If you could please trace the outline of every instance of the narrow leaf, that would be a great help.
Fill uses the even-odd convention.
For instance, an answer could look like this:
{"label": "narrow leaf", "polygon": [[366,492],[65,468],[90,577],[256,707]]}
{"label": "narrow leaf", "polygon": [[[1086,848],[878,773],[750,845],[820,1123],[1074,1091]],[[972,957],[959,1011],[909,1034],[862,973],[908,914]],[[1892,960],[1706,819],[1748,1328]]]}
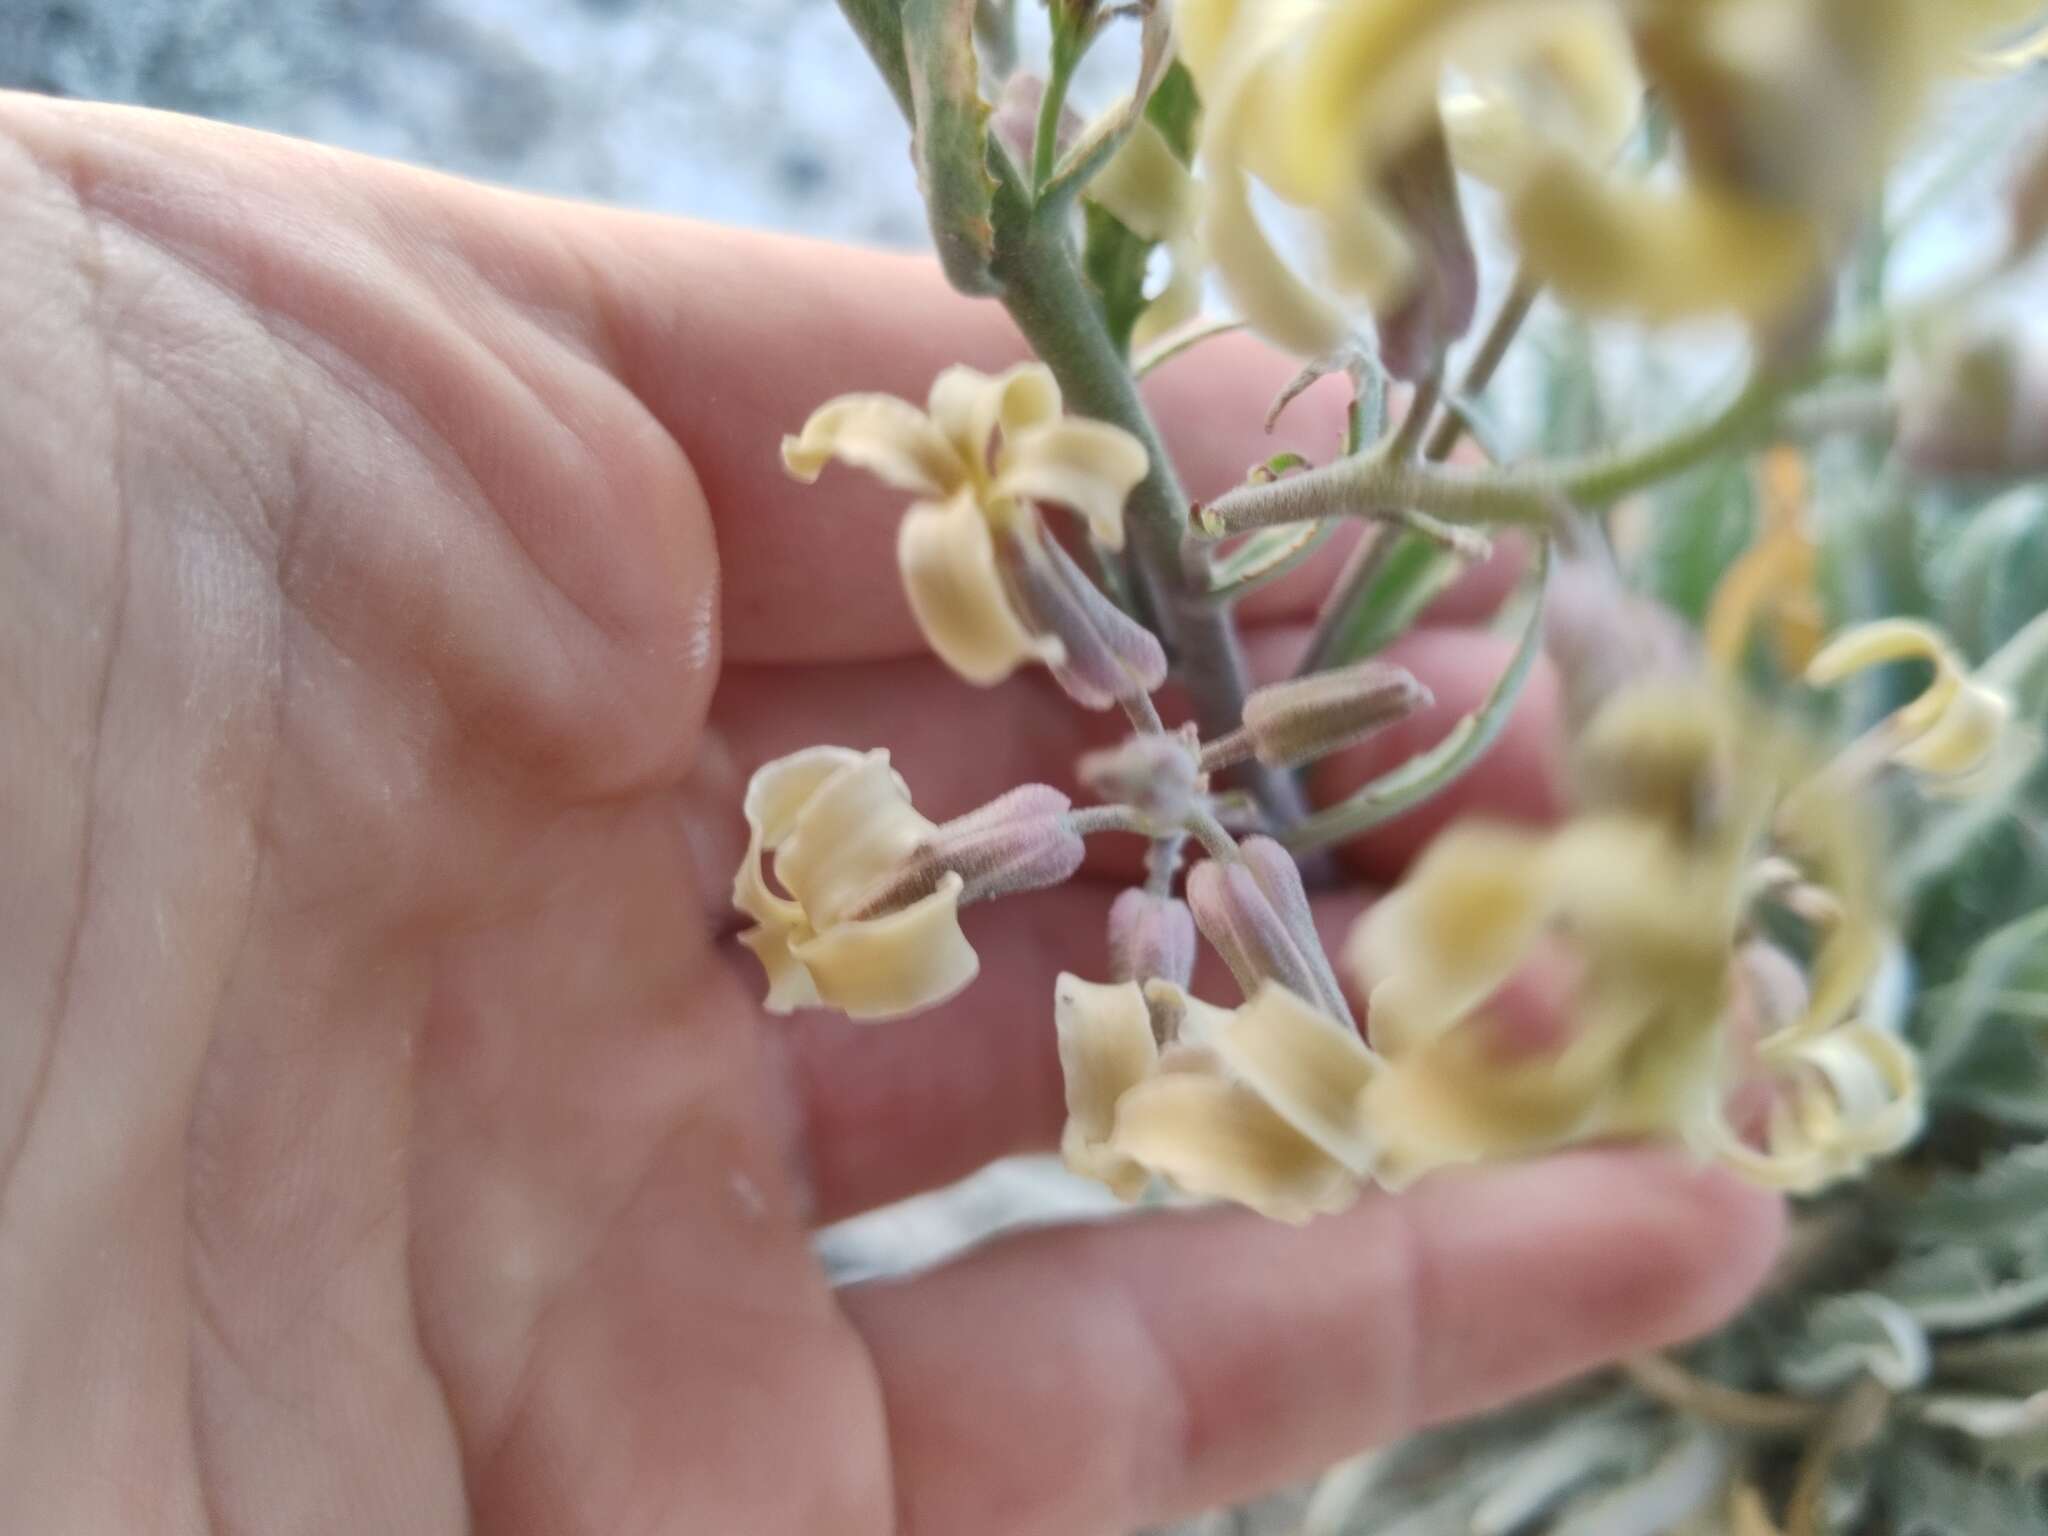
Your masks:
{"label": "narrow leaf", "polygon": [[1509,716],[1542,647],[1543,609],[1552,557],[1547,541],[1541,548],[1530,579],[1531,595],[1520,641],[1500,679],[1478,710],[1464,718],[1434,747],[1365,785],[1344,801],[1310,817],[1284,835],[1283,842],[1296,851],[1311,850],[1349,839],[1428,799],[1462,775],[1493,745]]}
{"label": "narrow leaf", "polygon": [[1831,1393],[1867,1373],[1895,1392],[1912,1389],[1927,1377],[1931,1362],[1930,1348],[1923,1329],[1906,1307],[1883,1295],[1860,1293],[1824,1299],[1806,1312],[1803,1330],[1786,1343],[1775,1365],[1783,1383],[1805,1394]]}
{"label": "narrow leaf", "polygon": [[996,184],[987,164],[989,107],[980,94],[974,40],[975,0],[903,0],[904,41],[914,118],[913,153],[941,265],[956,290],[978,296],[998,291],[992,268],[995,241],[991,210]]}
{"label": "narrow leaf", "polygon": [[1338,520],[1328,519],[1260,530],[1215,562],[1210,575],[1209,594],[1219,600],[1235,601],[1298,567],[1336,531]]}

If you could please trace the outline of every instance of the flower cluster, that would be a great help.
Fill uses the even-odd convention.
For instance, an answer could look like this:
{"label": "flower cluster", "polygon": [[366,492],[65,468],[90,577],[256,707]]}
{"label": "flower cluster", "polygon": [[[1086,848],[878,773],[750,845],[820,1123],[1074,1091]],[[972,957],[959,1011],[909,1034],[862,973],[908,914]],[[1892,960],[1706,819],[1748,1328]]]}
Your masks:
{"label": "flower cluster", "polygon": [[[1208,104],[1202,144],[1208,249],[1244,318],[1276,343],[1310,356],[1330,350],[1347,332],[1346,297],[1366,301],[1380,321],[1382,354],[1390,350],[1389,322],[1429,293],[1442,335],[1454,337],[1470,314],[1470,263],[1445,158],[1501,192],[1528,270],[1571,303],[1654,320],[1732,312],[1773,335],[1800,319],[1878,188],[1936,79],[1963,66],[1968,46],[2029,17],[2035,7],[2008,0],[1310,0],[1191,0],[1183,9],[1182,53]],[[1668,117],[1684,155],[1680,179],[1665,185],[1616,169],[1617,155],[1640,116],[1646,91]],[[1314,219],[1325,269],[1309,282],[1280,255],[1254,207],[1252,184]]]}

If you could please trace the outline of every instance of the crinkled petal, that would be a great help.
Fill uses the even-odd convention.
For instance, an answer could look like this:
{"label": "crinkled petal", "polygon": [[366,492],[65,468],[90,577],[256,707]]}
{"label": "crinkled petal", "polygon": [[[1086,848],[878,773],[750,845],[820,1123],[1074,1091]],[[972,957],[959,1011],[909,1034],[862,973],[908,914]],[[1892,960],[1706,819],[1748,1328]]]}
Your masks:
{"label": "crinkled petal", "polygon": [[1803,211],[1769,206],[1695,184],[1672,192],[1602,178],[1576,160],[1556,155],[1531,174],[1511,208],[1517,244],[1532,270],[1569,302],[1595,310],[1634,314],[1654,324],[1729,310],[1763,326],[1781,322],[1807,297],[1822,255],[1821,227]]}
{"label": "crinkled petal", "polygon": [[787,471],[802,482],[814,481],[831,458],[865,469],[893,487],[936,498],[950,495],[966,481],[967,466],[946,438],[926,415],[908,402],[882,394],[849,394],[830,401],[813,413],[797,435],[783,437],[782,456]]}
{"label": "crinkled petal", "polygon": [[978,972],[978,959],[959,928],[958,903],[962,885],[959,875],[947,873],[931,894],[903,909],[875,919],[842,923],[790,945],[792,957],[808,971],[821,1003],[857,1019],[883,1019],[914,1013],[942,1003],[964,989]]}
{"label": "crinkled petal", "polygon": [[1147,476],[1150,461],[1142,444],[1134,435],[1107,423],[1068,418],[1007,435],[998,460],[995,488],[996,494],[1068,506],[1083,516],[1095,537],[1109,548],[1120,549],[1124,542],[1123,507],[1132,489]]}
{"label": "crinkled petal", "polygon": [[1056,641],[1027,634],[1013,607],[997,570],[993,539],[977,503],[963,495],[943,505],[921,504],[913,507],[900,524],[897,556],[912,610],[935,653],[965,680],[983,686],[993,685],[1030,660],[1057,661],[1064,654]]}
{"label": "crinkled petal", "polygon": [[799,1009],[823,1006],[811,973],[792,952],[792,943],[800,943],[813,935],[807,925],[764,922],[739,934],[740,942],[754,953],[764,968],[769,986],[763,1005],[770,1014],[785,1015]]}
{"label": "crinkled petal", "polygon": [[1318,1214],[1343,1209],[1355,1198],[1359,1185],[1355,1177],[1300,1134],[1244,1085],[1193,1070],[1162,1072],[1129,1091],[1119,1103],[1111,1147],[1193,1195],[1234,1201],[1278,1220],[1301,1223]]}
{"label": "crinkled petal", "polygon": [[888,752],[876,749],[831,776],[807,799],[775,858],[775,875],[800,903],[812,926],[823,931],[856,912],[861,899],[889,875],[896,873],[932,832],[935,825],[914,810],[901,778],[890,768]]}
{"label": "crinkled petal", "polygon": [[1807,666],[1806,681],[1817,686],[1833,686],[1856,672],[1895,661],[1918,660],[1932,664],[1935,673],[1928,687],[1900,713],[1900,726],[1914,733],[1928,729],[1943,714],[1961,686],[1965,669],[1942,631],[1920,620],[1885,619],[1852,627],[1833,638]]}
{"label": "crinkled petal", "polygon": [[1055,992],[1055,1023],[1069,1119],[1091,1143],[1106,1141],[1113,1127],[1116,1103],[1122,1095],[1156,1070],[1159,1054],[1144,993],[1136,981],[1096,985],[1064,972],[1057,978]]}
{"label": "crinkled petal", "polygon": [[1630,39],[1612,0],[1592,0],[1588,3],[1551,6],[1555,13],[1534,39],[1514,36],[1507,47],[1466,46],[1455,60],[1472,87],[1445,100],[1444,116],[1459,167],[1505,192],[1516,190],[1543,149],[1565,150],[1595,166],[1604,165],[1632,131],[1640,113],[1643,88]]}
{"label": "crinkled petal", "polygon": [[1068,1114],[1062,1141],[1063,1158],[1072,1171],[1105,1183],[1126,1200],[1141,1192],[1149,1176],[1139,1164],[1108,1146],[1120,1097],[1157,1071],[1159,1054],[1145,997],[1137,982],[1097,985],[1062,972],[1055,988],[1055,1020]]}
{"label": "crinkled petal", "polygon": [[1922,734],[1904,744],[1893,754],[1898,762],[1932,779],[1934,787],[1946,786],[1953,791],[1967,792],[1995,758],[2008,735],[2013,713],[2013,701],[1997,689],[1967,678],[1939,718]]}
{"label": "crinkled petal", "polygon": [[1230,1073],[1256,1091],[1277,1114],[1333,1159],[1361,1177],[1371,1175],[1376,1152],[1361,1116],[1363,1093],[1385,1064],[1351,1031],[1284,988],[1268,982],[1222,1029],[1213,1043]]}
{"label": "crinkled petal", "polygon": [[832,745],[805,749],[763,765],[749,779],[742,810],[750,830],[748,854],[734,876],[733,899],[737,907],[765,924],[775,922],[787,926],[801,918],[800,904],[769,889],[761,873],[762,857],[778,848],[792,831],[805,804],[833,775],[863,760],[861,753]]}
{"label": "crinkled petal", "polygon": [[1049,368],[1039,362],[1020,363],[992,376],[962,365],[950,366],[936,376],[928,394],[929,417],[964,461],[984,473],[989,462],[992,440],[999,429],[1007,437],[1059,419],[1062,393]]}

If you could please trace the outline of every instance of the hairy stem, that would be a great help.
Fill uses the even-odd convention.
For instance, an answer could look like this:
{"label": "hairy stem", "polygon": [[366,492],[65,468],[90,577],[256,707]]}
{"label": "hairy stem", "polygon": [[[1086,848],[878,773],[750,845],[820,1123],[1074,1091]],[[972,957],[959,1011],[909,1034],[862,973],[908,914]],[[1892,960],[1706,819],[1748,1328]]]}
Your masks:
{"label": "hairy stem", "polygon": [[1449,522],[1550,526],[1561,507],[1604,505],[1659,482],[1719,454],[1755,446],[1771,437],[1791,396],[1834,372],[1868,372],[1885,355],[1882,333],[1860,337],[1811,366],[1759,374],[1719,411],[1674,431],[1629,448],[1513,470],[1471,471],[1401,463],[1381,454],[1347,460],[1266,485],[1241,488],[1215,501],[1203,514],[1204,531],[1211,537],[1316,517],[1370,515],[1382,503],[1399,502]]}

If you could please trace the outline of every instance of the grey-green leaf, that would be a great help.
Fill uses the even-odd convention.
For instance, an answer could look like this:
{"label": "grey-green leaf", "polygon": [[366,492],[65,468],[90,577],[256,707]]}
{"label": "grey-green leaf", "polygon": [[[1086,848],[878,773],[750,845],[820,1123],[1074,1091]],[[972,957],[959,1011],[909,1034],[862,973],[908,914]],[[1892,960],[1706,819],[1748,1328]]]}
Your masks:
{"label": "grey-green leaf", "polygon": [[914,119],[914,157],[940,262],[955,289],[978,296],[998,291],[992,268],[996,241],[992,213],[996,182],[989,169],[988,106],[980,94],[974,38],[976,0],[903,0],[904,41]]}
{"label": "grey-green leaf", "polygon": [[1795,1390],[1814,1395],[1837,1391],[1866,1373],[1895,1392],[1918,1386],[1927,1376],[1931,1362],[1929,1343],[1921,1325],[1903,1305],[1887,1296],[1859,1293],[1822,1300],[1807,1312],[1801,1330],[1787,1341],[1776,1365],[1780,1379]]}

